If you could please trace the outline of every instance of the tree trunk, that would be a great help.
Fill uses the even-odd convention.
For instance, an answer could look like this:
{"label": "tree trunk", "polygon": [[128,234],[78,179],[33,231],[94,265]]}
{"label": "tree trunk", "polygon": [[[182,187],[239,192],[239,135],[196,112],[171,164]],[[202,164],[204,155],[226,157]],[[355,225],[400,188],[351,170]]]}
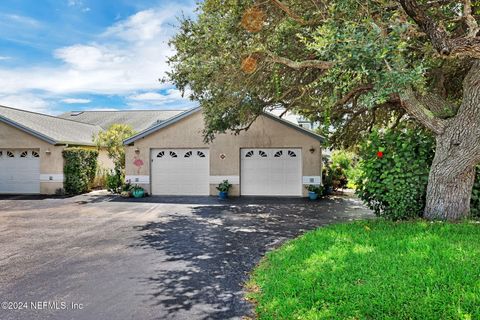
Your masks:
{"label": "tree trunk", "polygon": [[448,120],[445,130],[436,137],[437,144],[435,157],[431,168],[427,190],[426,206],[424,214],[425,219],[456,220],[469,217],[471,195],[475,177],[475,167],[480,161],[480,63],[478,59],[473,65],[463,84],[464,91],[462,103],[455,117]]}
{"label": "tree trunk", "polygon": [[431,220],[457,220],[465,218],[469,215],[472,190],[475,178],[475,165],[470,165],[466,166],[459,161],[438,148],[430,172],[427,190],[426,206],[424,214],[424,217]]}

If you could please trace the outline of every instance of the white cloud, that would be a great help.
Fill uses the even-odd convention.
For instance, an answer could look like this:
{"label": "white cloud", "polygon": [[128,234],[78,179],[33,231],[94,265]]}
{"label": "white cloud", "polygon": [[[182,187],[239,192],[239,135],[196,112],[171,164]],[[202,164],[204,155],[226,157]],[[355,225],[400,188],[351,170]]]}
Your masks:
{"label": "white cloud", "polygon": [[32,27],[38,27],[42,24],[39,21],[33,18],[25,16],[13,14],[0,14],[2,20],[8,21],[12,23],[21,24],[25,26]]}
{"label": "white cloud", "polygon": [[148,10],[140,11],[124,21],[121,21],[108,28],[106,32],[102,35],[105,37],[116,37],[131,42],[151,40],[157,37],[161,34],[163,23],[164,25],[165,20],[171,18],[171,12],[169,15],[168,10],[158,10],[150,9]]}
{"label": "white cloud", "polygon": [[100,68],[106,68],[117,65],[124,61],[126,58],[120,51],[115,49],[116,48],[110,49],[104,47],[92,45],[73,45],[73,46],[57,49],[54,53],[55,57],[62,60],[74,69],[81,70],[92,70]]}
{"label": "white cloud", "polygon": [[62,102],[69,104],[87,104],[91,102],[92,101],[88,99],[76,98],[67,98],[62,100]]}
{"label": "white cloud", "polygon": [[[112,25],[92,41],[88,43],[80,43],[70,46],[56,49],[53,53],[60,63],[55,67],[33,66],[27,67],[5,68],[0,67],[0,95],[21,95],[25,93],[41,91],[44,96],[55,97],[83,93],[110,95],[132,96],[136,92],[154,91],[172,87],[167,84],[159,84],[158,79],[163,77],[168,68],[166,60],[173,52],[167,43],[170,37],[175,31],[172,25],[181,11],[191,12],[194,7],[192,2],[191,8],[180,5],[142,11]],[[168,102],[176,99],[183,101],[178,93],[167,93]],[[72,5],[78,5],[80,1],[71,1]],[[152,102],[160,102],[162,98],[152,100]]]}
{"label": "white cloud", "polygon": [[176,100],[182,98],[181,93],[179,90],[175,89],[171,89],[167,90],[166,94],[162,94],[155,92],[149,92],[133,95],[128,97],[128,99],[135,101],[149,102],[160,103],[167,101]]}
{"label": "white cloud", "polygon": [[8,60],[12,59],[12,57],[6,56],[0,56],[0,61],[4,60]]}
{"label": "white cloud", "polygon": [[48,102],[44,99],[37,96],[31,94],[13,95],[0,95],[0,105],[26,110],[43,113],[47,113],[51,112]]}
{"label": "white cloud", "polygon": [[[180,91],[176,89],[169,89],[163,94],[156,92],[147,92],[131,95],[127,97],[128,103],[132,108],[150,108],[160,107],[182,109],[193,107],[197,105],[197,103],[189,100],[187,98],[183,98]],[[188,98],[188,93],[184,96]]]}

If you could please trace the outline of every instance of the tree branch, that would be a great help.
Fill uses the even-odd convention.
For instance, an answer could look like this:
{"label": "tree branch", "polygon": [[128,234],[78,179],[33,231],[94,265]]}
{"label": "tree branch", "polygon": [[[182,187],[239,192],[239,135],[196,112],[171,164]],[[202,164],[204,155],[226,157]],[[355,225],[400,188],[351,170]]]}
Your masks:
{"label": "tree branch", "polygon": [[415,0],[399,0],[399,2],[408,16],[410,16],[420,28],[421,30],[425,32],[430,39],[434,47],[440,54],[444,55],[448,55],[452,52],[449,43],[449,37],[446,31],[443,27],[438,26],[426,13],[418,4]]}
{"label": "tree branch", "polygon": [[454,116],[457,110],[457,108],[451,105],[447,100],[436,94],[432,93],[426,93],[425,95],[419,96],[417,98],[421,104],[427,108],[437,117],[442,118],[446,118]]}
{"label": "tree branch", "polygon": [[464,0],[464,8],[463,15],[465,19],[467,25],[469,29],[468,35],[467,36],[468,38],[472,38],[476,37],[476,36],[480,30],[480,28],[477,22],[472,13],[471,0]]}
{"label": "tree branch", "polygon": [[[398,0],[404,10],[415,22],[420,28],[427,35],[435,49],[443,56],[465,56],[480,59],[480,38],[475,36],[478,32],[478,24],[471,13],[471,4],[467,2],[465,14],[472,16],[469,23],[469,30],[468,36],[451,39],[449,35],[445,29],[434,21],[418,3],[414,0]],[[475,35],[471,35],[475,32]],[[469,0],[464,1],[469,2]]]}
{"label": "tree branch", "polygon": [[304,26],[313,26],[317,25],[322,21],[318,20],[314,20],[308,21],[305,20],[294,12],[285,4],[282,1],[278,0],[271,0],[274,4],[276,6],[283,11],[291,18],[296,21],[300,24]]}
{"label": "tree branch", "polygon": [[435,115],[418,100],[414,92],[411,88],[407,88],[400,93],[399,96],[400,97],[402,106],[406,112],[417,120],[421,123],[427,128],[433,132],[438,135],[443,133],[445,129],[446,125],[445,121],[436,117]]}
{"label": "tree branch", "polygon": [[269,58],[268,61],[281,64],[289,67],[293,69],[298,70],[307,68],[311,68],[323,70],[326,70],[330,68],[334,65],[332,62],[316,60],[306,60],[298,62],[289,59],[284,57],[277,56],[271,52],[265,51]]}
{"label": "tree branch", "polygon": [[362,85],[353,89],[340,99],[334,104],[334,107],[337,107],[346,104],[352,99],[356,97],[358,95],[362,93],[367,92],[373,89],[373,85],[369,84],[365,85]]}

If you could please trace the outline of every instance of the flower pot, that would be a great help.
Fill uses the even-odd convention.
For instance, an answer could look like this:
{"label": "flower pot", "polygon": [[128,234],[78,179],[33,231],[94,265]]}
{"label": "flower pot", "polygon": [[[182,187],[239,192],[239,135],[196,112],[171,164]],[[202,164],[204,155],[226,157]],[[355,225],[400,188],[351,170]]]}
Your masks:
{"label": "flower pot", "polygon": [[223,200],[227,199],[228,197],[228,192],[219,192],[219,198]]}
{"label": "flower pot", "polygon": [[309,192],[309,199],[312,200],[317,200],[318,196],[319,195],[315,192]]}
{"label": "flower pot", "polygon": [[132,192],[132,196],[135,198],[140,198],[144,197],[144,190],[142,189],[134,189]]}

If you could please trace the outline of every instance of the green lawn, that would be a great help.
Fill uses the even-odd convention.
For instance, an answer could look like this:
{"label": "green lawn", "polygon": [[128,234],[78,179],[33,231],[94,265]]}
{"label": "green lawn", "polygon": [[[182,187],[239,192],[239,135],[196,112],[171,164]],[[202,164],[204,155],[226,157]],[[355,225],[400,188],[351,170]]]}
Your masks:
{"label": "green lawn", "polygon": [[316,230],[287,243],[279,249],[270,253],[254,271],[251,280],[247,283],[248,295],[257,305],[256,309],[259,319],[437,319],[480,319],[480,224],[472,223],[453,224],[418,221],[397,223],[378,220],[334,225]]}

